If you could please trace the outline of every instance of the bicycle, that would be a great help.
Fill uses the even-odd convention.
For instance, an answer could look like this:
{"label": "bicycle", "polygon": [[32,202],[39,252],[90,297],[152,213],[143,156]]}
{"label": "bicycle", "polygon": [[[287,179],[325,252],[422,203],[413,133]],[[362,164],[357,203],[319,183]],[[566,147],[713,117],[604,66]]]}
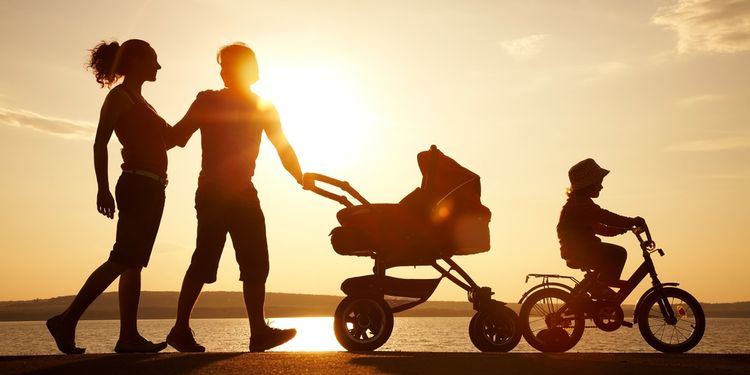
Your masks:
{"label": "bicycle", "polygon": [[[632,328],[633,324],[638,324],[639,330],[645,341],[656,350],[667,353],[683,353],[693,348],[700,342],[705,330],[705,315],[699,302],[689,293],[677,287],[679,283],[671,282],[663,283],[659,280],[651,254],[655,252],[662,256],[666,253],[653,242],[648,226],[644,223],[642,227],[630,228],[640,242],[644,260],[627,281],[620,281],[621,288],[610,298],[593,297],[592,292],[598,284],[599,272],[568,260],[569,267],[585,271],[585,277],[579,282],[575,277],[550,274],[530,274],[526,276],[526,283],[531,278],[542,278],[542,283],[533,287],[523,294],[519,302],[521,306],[519,317],[523,336],[532,347],[543,352],[564,352],[574,347],[582,337],[585,328],[597,328],[609,332],[617,330],[622,326]],[[647,276],[651,276],[652,286],[638,300],[633,313],[633,323],[625,321],[621,304]],[[573,282],[574,287],[550,279],[563,279]],[[594,327],[584,325],[587,318],[593,320]]]}

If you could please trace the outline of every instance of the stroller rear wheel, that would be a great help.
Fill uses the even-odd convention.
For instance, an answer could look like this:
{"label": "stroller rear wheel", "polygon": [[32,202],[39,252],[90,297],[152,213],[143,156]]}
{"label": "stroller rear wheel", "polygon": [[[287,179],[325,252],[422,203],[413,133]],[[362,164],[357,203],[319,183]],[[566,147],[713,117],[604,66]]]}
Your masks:
{"label": "stroller rear wheel", "polygon": [[336,310],[334,318],[334,332],[338,342],[346,349],[350,351],[372,351],[383,345],[391,335],[394,323],[391,309],[381,297],[357,296],[347,296],[341,301]]}
{"label": "stroller rear wheel", "polygon": [[521,332],[516,313],[512,310],[505,306],[498,306],[487,312],[479,311],[473,316],[469,325],[469,336],[472,343],[479,350],[485,352],[507,352],[513,349],[519,343],[521,336]]}

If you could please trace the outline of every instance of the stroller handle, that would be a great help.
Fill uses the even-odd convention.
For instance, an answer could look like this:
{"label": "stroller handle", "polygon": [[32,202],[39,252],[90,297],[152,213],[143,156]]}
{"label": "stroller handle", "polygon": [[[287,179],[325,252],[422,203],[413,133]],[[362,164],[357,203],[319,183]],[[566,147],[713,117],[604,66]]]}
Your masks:
{"label": "stroller handle", "polygon": [[305,173],[303,176],[303,188],[317,194],[338,202],[347,207],[351,207],[354,205],[348,200],[346,196],[335,194],[329,191],[316,186],[315,182],[318,181],[337,187],[349,194],[361,203],[365,205],[370,204],[367,200],[358,193],[348,182],[339,180],[331,177],[316,173]]}

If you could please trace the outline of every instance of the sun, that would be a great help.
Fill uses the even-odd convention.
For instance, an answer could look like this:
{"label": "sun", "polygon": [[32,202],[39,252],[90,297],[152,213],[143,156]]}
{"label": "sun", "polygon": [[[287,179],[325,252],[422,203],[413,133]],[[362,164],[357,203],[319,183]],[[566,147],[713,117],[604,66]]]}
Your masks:
{"label": "sun", "polygon": [[331,173],[356,160],[356,153],[373,135],[371,131],[373,119],[372,112],[367,109],[365,98],[354,79],[348,77],[345,70],[329,65],[295,67],[270,67],[261,71],[261,79],[252,89],[263,98],[273,103],[279,112],[283,129],[299,158],[304,170]]}

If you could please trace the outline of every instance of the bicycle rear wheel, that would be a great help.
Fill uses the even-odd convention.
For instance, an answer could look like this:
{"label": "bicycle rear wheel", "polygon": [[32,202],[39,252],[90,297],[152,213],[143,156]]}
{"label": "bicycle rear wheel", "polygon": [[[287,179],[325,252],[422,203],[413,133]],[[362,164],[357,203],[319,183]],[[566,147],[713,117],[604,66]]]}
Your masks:
{"label": "bicycle rear wheel", "polygon": [[[701,306],[697,300],[687,292],[678,288],[663,288],[661,293],[655,292],[648,295],[637,313],[639,330],[646,342],[655,349],[665,353],[681,353],[690,350],[700,342],[705,330],[705,316]],[[665,311],[670,306],[674,314],[674,320],[670,321]]]}

